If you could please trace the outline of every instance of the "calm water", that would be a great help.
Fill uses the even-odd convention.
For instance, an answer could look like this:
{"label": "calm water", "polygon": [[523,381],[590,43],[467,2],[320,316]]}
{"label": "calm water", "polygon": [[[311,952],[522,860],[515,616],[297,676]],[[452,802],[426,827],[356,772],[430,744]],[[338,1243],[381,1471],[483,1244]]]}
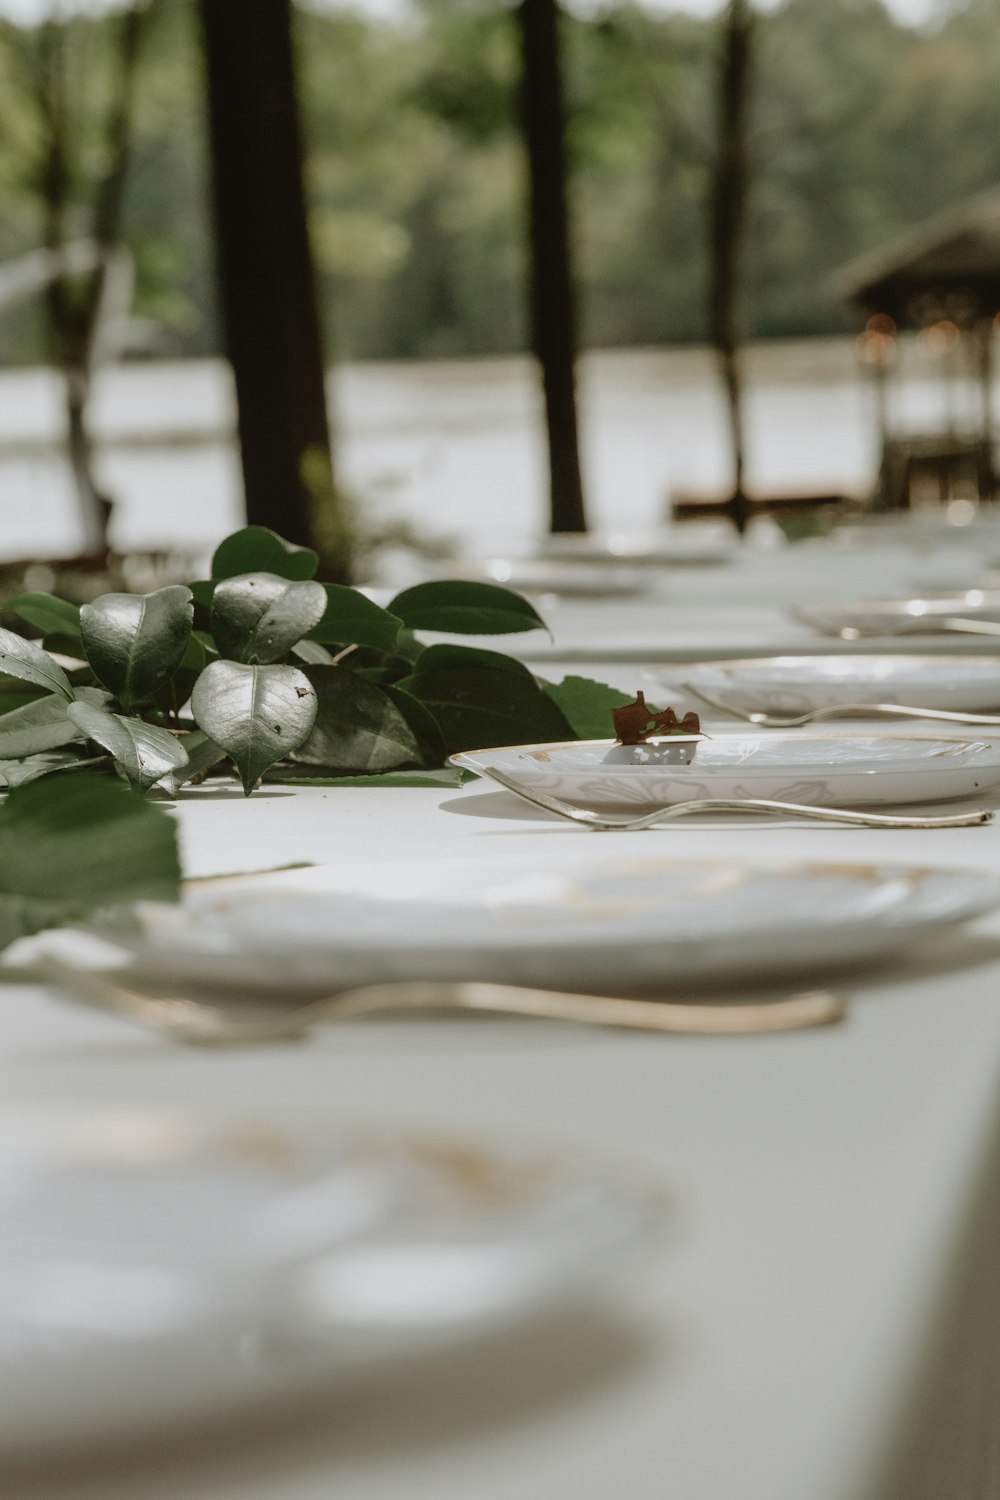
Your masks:
{"label": "calm water", "polygon": [[[544,458],[537,387],[528,359],[347,365],[331,381],[339,477],[377,523],[403,517],[428,533],[452,537],[471,550],[501,551],[524,544],[545,526]],[[238,465],[232,444],[233,396],[226,366],[218,361],[122,366],[103,375],[94,407],[95,428],[104,440],[100,460],[103,483],[117,499],[114,539],[119,548],[164,546],[202,553],[241,521]],[[711,359],[703,349],[596,353],[583,360],[580,387],[585,469],[592,525],[633,529],[659,522],[668,512],[671,495],[721,492],[728,478],[723,412]],[[865,493],[870,485],[876,453],[873,409],[848,339],[760,345],[748,356],[749,483],[760,492],[831,490]],[[58,453],[46,446],[59,431],[59,388],[49,371],[0,372],[0,555],[64,555],[81,539],[69,481]],[[941,391],[918,358],[897,395],[908,425],[941,424]]]}

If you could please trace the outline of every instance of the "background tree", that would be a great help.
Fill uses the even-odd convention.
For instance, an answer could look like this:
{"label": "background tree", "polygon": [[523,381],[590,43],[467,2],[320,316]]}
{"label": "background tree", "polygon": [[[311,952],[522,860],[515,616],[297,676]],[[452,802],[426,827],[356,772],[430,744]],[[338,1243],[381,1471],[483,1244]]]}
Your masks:
{"label": "background tree", "polygon": [[711,274],[708,313],[709,335],[717,353],[725,397],[732,462],[732,492],[728,503],[732,519],[741,535],[746,527],[751,508],[745,490],[745,443],[740,362],[740,302],[748,178],[747,142],[751,52],[754,18],[749,0],[729,0],[723,24],[717,84],[718,138],[710,201],[709,243]]}
{"label": "background tree", "polygon": [[214,207],[226,347],[235,377],[247,518],[302,544],[318,544],[329,577],[345,581],[350,572],[348,528],[334,484],[325,393],[325,367],[306,214],[302,139],[296,91],[290,0],[247,6],[240,0],[200,0],[208,95]]}
{"label": "background tree", "polygon": [[530,289],[534,351],[541,367],[545,407],[549,467],[550,529],[554,532],[580,532],[586,530],[575,393],[576,324],[567,193],[565,120],[560,59],[559,16],[556,0],[521,0],[516,10],[522,47],[522,114],[529,180]]}
{"label": "background tree", "polygon": [[[46,339],[52,361],[62,372],[65,402],[67,450],[81,510],[86,547],[95,553],[106,553],[111,503],[96,481],[88,413],[94,373],[104,356],[114,356],[119,329],[112,330],[113,319],[120,325],[131,301],[132,261],[121,246],[123,211],[132,144],[134,102],[141,47],[159,0],[141,1],[107,19],[103,47],[92,48],[96,33],[79,17],[52,16],[28,34],[18,53],[25,93],[34,118],[25,177],[40,207],[42,244],[63,272],[50,278],[44,290]],[[89,86],[99,95],[97,103],[78,95]],[[87,61],[98,64],[93,74],[87,72]]]}
{"label": "background tree", "polygon": [[[518,120],[519,34],[508,11],[487,0],[416,0],[406,23],[309,4],[295,16],[320,312],[342,359],[510,354],[531,344],[524,305],[523,152]],[[1000,37],[995,0],[968,0],[941,10],[938,23],[917,29],[899,24],[878,0],[786,0],[756,16],[755,71],[768,79],[753,106],[754,186],[746,211],[744,317],[748,339],[837,333],[848,326],[829,280],[839,265],[1000,179]],[[705,221],[711,184],[718,21],[620,4],[561,15],[580,341],[588,347],[706,341]],[[201,41],[194,4],[164,3],[155,21],[154,47],[142,54],[122,234],[136,263],[135,312],[165,351],[194,357],[219,351],[221,340],[206,198]],[[39,174],[41,126],[21,58],[37,45],[36,31],[0,18],[0,263],[37,248],[43,237]],[[74,158],[86,164],[73,189],[84,204],[103,167],[103,133],[119,17],[113,12],[75,16],[71,92]],[[41,307],[24,305],[0,316],[0,363],[37,362],[47,356]]]}

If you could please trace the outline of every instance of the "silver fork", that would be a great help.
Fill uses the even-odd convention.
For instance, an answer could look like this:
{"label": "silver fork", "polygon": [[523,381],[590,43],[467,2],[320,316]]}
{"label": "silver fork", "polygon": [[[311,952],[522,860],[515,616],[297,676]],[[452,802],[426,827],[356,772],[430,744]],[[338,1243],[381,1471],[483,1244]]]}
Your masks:
{"label": "silver fork", "polygon": [[833,621],[799,608],[789,611],[794,618],[827,635],[846,641],[897,636],[945,633],[953,633],[1000,637],[1000,622],[974,619],[969,617],[928,615],[872,626],[839,626]]}
{"label": "silver fork", "polygon": [[921,719],[966,725],[1000,727],[1000,716],[933,709],[883,703],[828,705],[796,715],[778,715],[745,710],[716,698],[694,683],[686,682],[681,685],[684,690],[693,694],[709,705],[739,719],[761,727],[779,729],[788,729],[829,719],[867,717],[892,717]]}
{"label": "silver fork", "polygon": [[40,973],[89,1006],[118,1015],[182,1043],[203,1046],[252,1045],[301,1040],[318,1024],[388,1013],[467,1011],[521,1016],[640,1031],[692,1035],[740,1035],[763,1034],[835,1024],[847,1014],[844,996],[825,989],[808,990],[778,998],[733,1002],[645,1000],[532,989],[499,983],[395,981],[366,985],[305,1002],[276,1005],[229,1005],[180,996],[154,995],[135,990],[95,971],[73,967],[48,954],[39,961]]}
{"label": "silver fork", "polygon": [[495,767],[477,763],[474,768],[477,774],[494,781],[530,804],[595,831],[627,831],[645,829],[699,813],[757,813],[866,827],[930,829],[982,825],[993,821],[993,811],[981,808],[957,814],[927,816],[882,814],[850,809],[841,809],[756,798],[721,798],[697,799],[660,808],[639,816],[609,816],[575,806],[549,794],[526,786]]}

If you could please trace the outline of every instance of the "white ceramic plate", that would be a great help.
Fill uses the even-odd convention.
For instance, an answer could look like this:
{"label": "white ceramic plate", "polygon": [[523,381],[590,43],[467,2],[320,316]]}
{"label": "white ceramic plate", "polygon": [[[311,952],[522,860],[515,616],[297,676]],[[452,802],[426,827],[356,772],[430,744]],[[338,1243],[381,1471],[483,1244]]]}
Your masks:
{"label": "white ceramic plate", "polygon": [[495,1150],[452,1139],[350,1134],[327,1123],[283,1128],[255,1118],[201,1119],[143,1110],[95,1112],[9,1106],[0,1111],[0,1458],[127,1437],[315,1390],[390,1360],[410,1359],[527,1316],[584,1284],[656,1218],[654,1195],[624,1174],[536,1150]]}
{"label": "white ceramic plate", "polygon": [[650,587],[651,578],[648,570],[618,562],[554,558],[499,558],[478,562],[464,562],[457,568],[455,576],[466,578],[478,578],[520,591],[534,594],[550,593],[568,596],[607,597],[645,591]]}
{"label": "white ceramic plate", "polygon": [[783,656],[699,663],[683,670],[684,680],[743,711],[791,714],[839,704],[884,702],[924,708],[974,712],[1000,708],[1000,657],[834,655],[830,656]]}
{"label": "white ceramic plate", "polygon": [[677,566],[705,566],[722,564],[733,560],[737,546],[728,522],[719,527],[696,528],[691,534],[685,531],[650,533],[557,533],[546,537],[540,544],[540,550],[547,559],[587,560],[605,565],[614,564]]}
{"label": "white ceramic plate", "polygon": [[843,605],[824,606],[817,608],[797,606],[790,611],[794,617],[826,633],[835,634],[846,627],[872,634],[880,629],[925,622],[928,634],[935,633],[935,619],[940,618],[960,618],[981,620],[993,623],[1000,622],[1000,592],[974,589],[966,591],[915,598],[886,600],[865,600]]}
{"label": "white ceramic plate", "polygon": [[450,757],[453,764],[475,771],[491,764],[530,787],[590,808],[642,810],[695,799],[753,797],[829,806],[900,805],[978,796],[1000,782],[1000,742],[924,733],[863,735],[802,730],[786,733],[732,729],[696,741],[663,739],[633,747],[610,741],[563,742],[463,752]]}
{"label": "white ceramic plate", "polygon": [[129,954],[141,976],[170,983],[266,989],[277,997],[389,979],[489,980],[566,990],[662,993],[668,985],[823,969],[887,953],[927,931],[967,919],[1000,901],[1000,881],[982,874],[822,864],[767,870],[705,860],[600,857],[581,853],[568,865],[478,859],[315,868],[256,883],[188,892],[179,907],[144,903],[104,932]]}

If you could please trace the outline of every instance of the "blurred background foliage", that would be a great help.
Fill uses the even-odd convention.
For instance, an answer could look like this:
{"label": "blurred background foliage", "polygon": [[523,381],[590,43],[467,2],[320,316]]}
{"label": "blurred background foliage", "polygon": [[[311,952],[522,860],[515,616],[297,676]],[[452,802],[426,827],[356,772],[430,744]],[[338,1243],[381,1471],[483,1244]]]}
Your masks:
{"label": "blurred background foliage", "polygon": [[[517,39],[510,11],[479,0],[421,0],[406,19],[390,21],[312,5],[299,11],[298,35],[314,235],[331,353],[349,360],[501,353],[526,347],[522,148],[517,128]],[[1000,34],[995,0],[954,3],[933,30],[917,31],[895,23],[878,0],[789,0],[760,17],[751,149],[753,171],[747,253],[747,332],[756,337],[828,334],[845,326],[828,278],[841,263],[1000,179]],[[718,23],[622,5],[566,17],[567,93],[583,343],[594,347],[656,345],[705,339],[706,209],[712,154],[712,73]],[[199,38],[190,0],[165,0],[142,58],[124,233],[137,264],[136,316],[149,333],[144,352],[196,356],[219,351],[207,189]],[[40,128],[27,70],[34,38],[5,21],[0,24],[0,263],[39,245],[42,217],[38,175]],[[82,206],[99,165],[110,25],[106,18],[72,17],[74,119],[78,122],[73,190]],[[39,308],[27,303],[0,319],[0,363],[39,362],[45,353]]]}

